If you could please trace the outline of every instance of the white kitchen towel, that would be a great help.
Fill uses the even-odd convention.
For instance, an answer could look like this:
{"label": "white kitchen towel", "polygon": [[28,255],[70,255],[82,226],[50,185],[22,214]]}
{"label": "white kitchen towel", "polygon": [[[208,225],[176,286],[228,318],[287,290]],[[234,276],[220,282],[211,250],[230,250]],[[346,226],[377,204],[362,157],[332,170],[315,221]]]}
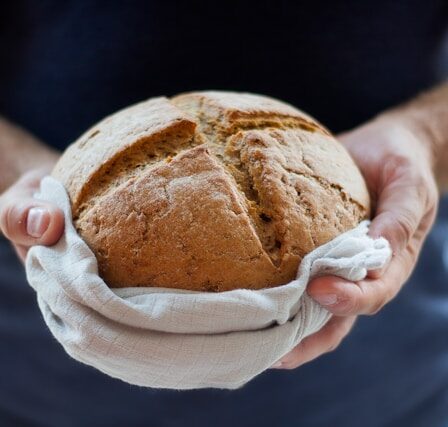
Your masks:
{"label": "white kitchen towel", "polygon": [[188,389],[211,387],[233,389],[238,388],[268,368],[307,336],[319,330],[332,316],[308,296],[305,290],[310,278],[325,274],[333,274],[355,281],[363,279],[369,270],[383,267],[391,254],[388,242],[382,238],[374,240],[367,236],[368,221],[309,253],[301,263],[296,279],[282,286],[259,290],[236,290],[219,293],[211,293],[152,287],[110,289],[99,276],[95,256],[77,233],[72,223],[69,199],[61,183],[50,177],[44,177],[37,197],[54,203],[64,211],[66,223],[64,235],[53,247],[35,246],[29,251],[26,262],[27,279],[37,293],[38,303],[48,328],[70,356],[107,374],[133,384],[157,388]]}

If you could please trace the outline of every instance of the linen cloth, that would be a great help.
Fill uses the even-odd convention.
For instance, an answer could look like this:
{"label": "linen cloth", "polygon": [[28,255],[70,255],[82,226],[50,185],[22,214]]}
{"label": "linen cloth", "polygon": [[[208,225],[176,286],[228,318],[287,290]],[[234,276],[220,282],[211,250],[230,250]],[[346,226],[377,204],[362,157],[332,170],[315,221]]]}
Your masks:
{"label": "linen cloth", "polygon": [[239,289],[220,293],[211,293],[152,287],[110,289],[99,276],[95,256],[77,233],[72,223],[70,205],[67,193],[61,183],[51,177],[44,177],[37,197],[54,203],[65,212],[65,232],[58,243],[51,247],[35,246],[29,250],[26,261],[27,279],[36,292],[38,304],[48,328],[70,356],[107,374],[132,384],[156,388],[189,389],[210,387],[232,389],[238,388],[268,368],[306,337],[321,329],[332,315],[309,297],[305,291],[311,277],[331,274],[355,281],[363,279],[369,270],[382,268],[392,254],[385,238],[373,239],[367,236],[368,220],[310,253],[302,260],[296,279],[282,286],[258,290]]}

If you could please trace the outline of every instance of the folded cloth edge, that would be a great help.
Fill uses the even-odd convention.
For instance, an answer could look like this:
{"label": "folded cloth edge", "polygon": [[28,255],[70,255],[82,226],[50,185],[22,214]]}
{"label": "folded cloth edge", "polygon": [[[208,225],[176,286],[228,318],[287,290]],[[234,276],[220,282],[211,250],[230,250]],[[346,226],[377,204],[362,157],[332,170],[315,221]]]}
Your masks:
{"label": "folded cloth edge", "polygon": [[239,387],[270,366],[305,337],[319,330],[332,316],[306,295],[305,289],[310,277],[322,274],[336,274],[351,280],[359,280],[366,276],[367,270],[382,267],[390,257],[390,247],[385,239],[372,239],[367,236],[368,221],[364,221],[355,229],[341,235],[307,255],[302,262],[296,279],[280,287],[257,290],[240,289],[216,294],[160,288],[126,288],[110,290],[99,276],[95,257],[73,228],[69,199],[62,185],[52,177],[42,179],[40,193],[35,196],[56,204],[63,209],[66,221],[66,229],[60,241],[52,247],[37,246],[30,249],[26,262],[27,278],[37,293],[39,305],[49,329],[71,356],[108,374],[128,382],[144,386],[181,389],[211,387],[228,388]]}

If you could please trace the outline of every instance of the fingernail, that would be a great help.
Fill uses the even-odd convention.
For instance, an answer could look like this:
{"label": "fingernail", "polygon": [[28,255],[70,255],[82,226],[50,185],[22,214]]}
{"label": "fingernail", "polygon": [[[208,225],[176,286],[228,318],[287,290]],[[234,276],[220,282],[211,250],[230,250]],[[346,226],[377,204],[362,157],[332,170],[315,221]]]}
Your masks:
{"label": "fingernail", "polygon": [[271,368],[272,369],[277,369],[282,367],[283,365],[284,364],[280,361],[278,361],[272,365]]}
{"label": "fingernail", "polygon": [[48,227],[49,223],[49,213],[46,209],[38,207],[34,207],[29,210],[27,218],[27,231],[28,235],[35,238],[39,238],[44,234]]}
{"label": "fingernail", "polygon": [[337,301],[338,300],[337,295],[333,294],[323,294],[319,295],[316,295],[312,297],[320,304],[324,306],[329,306],[334,305]]}

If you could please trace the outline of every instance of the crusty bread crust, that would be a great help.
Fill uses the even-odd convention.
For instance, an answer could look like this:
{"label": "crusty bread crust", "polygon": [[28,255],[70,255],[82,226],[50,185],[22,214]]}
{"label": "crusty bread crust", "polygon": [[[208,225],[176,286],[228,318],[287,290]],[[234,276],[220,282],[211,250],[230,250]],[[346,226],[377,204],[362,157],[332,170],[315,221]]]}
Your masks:
{"label": "crusty bread crust", "polygon": [[74,225],[97,257],[100,274],[110,287],[153,286],[208,291],[221,291],[239,288],[259,289],[283,284],[293,279],[302,258],[310,251],[353,227],[370,214],[369,195],[363,178],[347,152],[324,127],[309,116],[291,106],[270,98],[250,94],[223,92],[198,92],[179,95],[171,99],[155,98],[120,111],[98,123],[67,149],[52,172],[65,186],[71,199]]}

